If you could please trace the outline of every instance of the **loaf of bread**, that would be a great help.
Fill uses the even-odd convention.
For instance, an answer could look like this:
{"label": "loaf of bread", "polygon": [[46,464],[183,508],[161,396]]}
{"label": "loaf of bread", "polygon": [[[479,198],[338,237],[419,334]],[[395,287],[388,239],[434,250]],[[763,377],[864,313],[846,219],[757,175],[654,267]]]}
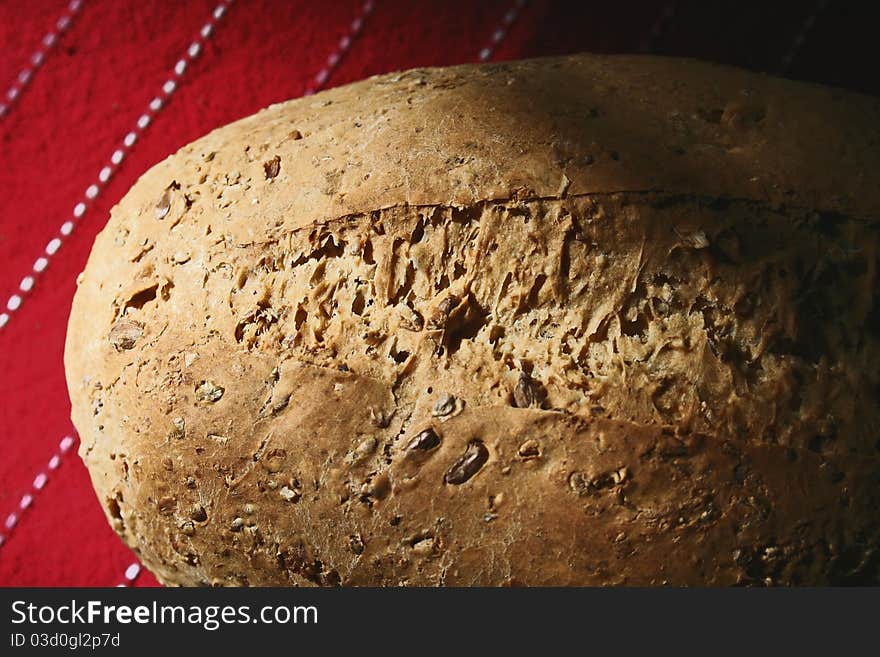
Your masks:
{"label": "loaf of bread", "polygon": [[146,173],[113,211],[77,284],[64,361],[81,452],[111,525],[163,583],[173,585],[688,585],[877,583],[880,579],[880,241],[880,103],[875,99],[699,62],[654,57],[586,56],[412,71],[372,79],[271,107],[193,142]]}

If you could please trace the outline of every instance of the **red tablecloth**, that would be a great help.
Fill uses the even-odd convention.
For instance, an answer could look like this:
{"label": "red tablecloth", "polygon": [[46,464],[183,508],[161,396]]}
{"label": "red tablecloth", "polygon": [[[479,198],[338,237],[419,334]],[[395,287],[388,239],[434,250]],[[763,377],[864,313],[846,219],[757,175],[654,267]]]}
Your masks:
{"label": "red tablecloth", "polygon": [[76,277],[111,208],[141,174],[157,161],[213,128],[318,87],[333,86],[396,69],[490,59],[497,60],[590,50],[598,52],[651,50],[713,59],[877,92],[877,76],[863,78],[855,63],[872,43],[866,10],[839,2],[778,2],[770,9],[736,3],[489,1],[408,2],[396,0],[312,2],[263,0],[163,2],[139,0],[38,0],[0,4],[0,347],[0,585],[155,585],[155,579],[135,567],[136,559],[108,527],[78,456],[62,368],[64,334]]}

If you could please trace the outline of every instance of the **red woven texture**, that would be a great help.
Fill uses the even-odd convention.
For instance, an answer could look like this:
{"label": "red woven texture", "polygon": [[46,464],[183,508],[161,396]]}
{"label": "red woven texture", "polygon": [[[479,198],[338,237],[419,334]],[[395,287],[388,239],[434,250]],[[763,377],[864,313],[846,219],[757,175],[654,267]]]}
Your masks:
{"label": "red woven texture", "polygon": [[[361,0],[327,2],[240,0],[231,5],[180,80],[176,92],[153,119],[55,254],[29,293],[21,294],[17,287],[86,192],[155,96],[210,16],[217,1],[151,2],[131,0],[86,0],[65,33],[58,38],[0,121],[0,310],[10,316],[0,333],[0,576],[0,585],[110,586],[123,582],[126,567],[137,560],[109,528],[73,446],[55,470],[47,467],[63,436],[74,434],[62,366],[65,327],[78,272],[82,270],[95,234],[104,226],[111,208],[147,168],[208,131],[273,103],[303,94],[364,9]],[[326,87],[397,69],[475,61],[515,2],[450,0],[431,3],[380,0],[327,82]],[[495,60],[583,51],[632,52],[646,44],[666,2],[618,3],[530,1],[491,56]],[[770,15],[731,4],[737,28],[749,30],[747,42],[729,35],[730,20],[716,20],[698,3],[683,3],[650,43],[655,50],[774,70],[813,8],[805,2],[777,6]],[[794,75],[876,92],[845,60],[861,55],[845,36],[869,21],[832,3],[823,10],[790,69]],[[26,3],[0,2],[0,101],[5,95],[59,17],[68,13],[68,0],[38,0]],[[19,309],[7,311],[7,299],[18,292],[24,300]],[[826,46],[830,39],[847,45],[830,58]],[[146,571],[137,578],[135,585],[156,585]],[[45,486],[36,491],[32,484],[39,473],[47,475]],[[24,494],[33,496],[27,509],[19,509]],[[16,513],[14,527],[5,527],[11,513]]]}

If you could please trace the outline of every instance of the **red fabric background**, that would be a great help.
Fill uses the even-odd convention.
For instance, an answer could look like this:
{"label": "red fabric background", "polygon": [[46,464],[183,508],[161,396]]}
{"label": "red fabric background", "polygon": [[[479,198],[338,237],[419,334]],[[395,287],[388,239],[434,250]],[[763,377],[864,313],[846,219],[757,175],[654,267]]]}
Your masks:
{"label": "red fabric background", "polygon": [[[233,3],[179,83],[178,90],[145,131],[84,214],[15,312],[6,311],[7,300],[65,221],[141,115],[210,16],[218,1],[156,2],[129,0],[86,0],[68,28],[0,121],[0,310],[11,316],[0,332],[0,560],[0,585],[111,586],[125,581],[124,571],[136,559],[108,527],[73,446],[54,471],[46,466],[64,435],[73,435],[62,365],[65,326],[76,278],[111,207],[148,167],[207,131],[273,103],[303,94],[363,8],[362,0],[324,2],[243,0]],[[845,3],[779,2],[770,9],[730,2],[562,2],[528,1],[494,53],[493,60],[582,51],[633,52],[645,47],[664,54],[691,55],[775,72],[812,14],[817,17],[787,74],[877,93],[877,76],[864,77],[855,63],[871,61],[867,10]],[[380,0],[325,86],[335,86],[377,73],[423,65],[441,65],[475,61],[515,2],[511,0],[423,2]],[[26,3],[0,2],[0,101],[59,17],[67,13],[68,0],[36,0]],[[155,579],[143,571],[134,585],[155,585]],[[42,490],[32,488],[37,473],[49,476]],[[24,494],[33,496],[28,509],[19,509]],[[4,524],[13,512],[17,523],[10,529]]]}

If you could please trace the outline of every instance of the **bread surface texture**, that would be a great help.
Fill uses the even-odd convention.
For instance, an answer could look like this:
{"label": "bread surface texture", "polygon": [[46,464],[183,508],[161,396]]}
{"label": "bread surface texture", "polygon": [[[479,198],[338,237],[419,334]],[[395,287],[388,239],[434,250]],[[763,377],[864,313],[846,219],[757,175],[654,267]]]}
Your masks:
{"label": "bread surface texture", "polygon": [[68,327],[65,366],[82,456],[111,525],[164,584],[173,585],[637,585],[831,584],[880,582],[880,300],[877,281],[880,214],[880,101],[853,94],[693,61],[641,56],[580,56],[412,71],[375,78],[273,106],[200,138],[148,171],[113,210],[79,280]]}

